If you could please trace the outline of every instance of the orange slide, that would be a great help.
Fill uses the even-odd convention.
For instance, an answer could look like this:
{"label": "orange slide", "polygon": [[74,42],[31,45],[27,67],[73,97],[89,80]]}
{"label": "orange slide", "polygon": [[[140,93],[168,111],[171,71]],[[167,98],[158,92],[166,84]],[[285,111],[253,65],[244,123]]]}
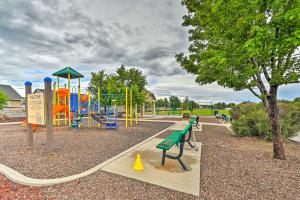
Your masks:
{"label": "orange slide", "polygon": [[[59,113],[62,112],[66,112],[67,116],[69,116],[69,112],[68,114],[69,111],[69,107],[66,105],[55,105],[54,107],[53,105],[52,112],[52,116],[54,116]],[[73,120],[72,118],[71,116],[71,120]]]}
{"label": "orange slide", "polygon": [[52,114],[53,116],[61,112],[65,112],[66,111],[68,115],[68,106],[66,105],[56,105],[52,107]]}

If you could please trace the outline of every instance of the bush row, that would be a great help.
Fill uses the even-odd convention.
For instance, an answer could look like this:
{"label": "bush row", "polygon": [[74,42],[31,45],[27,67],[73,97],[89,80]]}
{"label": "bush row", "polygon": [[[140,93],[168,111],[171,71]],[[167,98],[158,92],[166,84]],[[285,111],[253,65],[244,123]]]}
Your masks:
{"label": "bush row", "polygon": [[[235,134],[241,136],[257,136],[262,137],[268,140],[272,140],[272,132],[267,113],[262,103],[242,103],[237,105],[231,110],[231,114],[233,119],[232,128]],[[295,135],[300,129],[300,99],[296,99],[293,101],[278,101],[279,108],[280,112],[280,118],[281,132],[284,139]]]}

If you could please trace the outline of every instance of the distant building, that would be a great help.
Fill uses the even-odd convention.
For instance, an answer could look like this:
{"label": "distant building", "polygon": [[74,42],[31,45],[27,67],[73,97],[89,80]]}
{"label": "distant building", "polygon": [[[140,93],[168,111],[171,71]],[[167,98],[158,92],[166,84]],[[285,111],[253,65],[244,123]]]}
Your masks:
{"label": "distant building", "polygon": [[146,94],[146,102],[150,102],[149,103],[151,102],[152,103],[156,101],[156,97],[155,97],[154,93],[148,90],[145,90]]}
{"label": "distant building", "polygon": [[40,93],[44,93],[44,89],[42,89],[36,88],[33,93],[33,94]]}
{"label": "distant building", "polygon": [[11,108],[15,108],[22,107],[22,102],[24,98],[13,88],[9,85],[6,85],[0,84],[0,88],[8,98],[8,100],[5,107]]}
{"label": "distant building", "polygon": [[146,94],[146,97],[145,102],[142,106],[142,117],[144,114],[146,109],[147,112],[152,112],[154,116],[155,114],[156,116],[156,108],[155,104],[156,102],[156,98],[153,92],[149,91],[150,90],[145,90]]}
{"label": "distant building", "polygon": [[[44,89],[36,88],[33,92],[33,94],[40,93],[44,93],[46,91]],[[51,92],[51,96],[53,91],[53,89]]]}

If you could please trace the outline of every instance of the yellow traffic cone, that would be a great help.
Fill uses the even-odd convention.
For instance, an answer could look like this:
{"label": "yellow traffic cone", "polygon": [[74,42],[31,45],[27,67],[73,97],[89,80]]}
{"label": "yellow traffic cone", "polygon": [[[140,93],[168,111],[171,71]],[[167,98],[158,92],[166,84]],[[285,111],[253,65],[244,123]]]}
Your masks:
{"label": "yellow traffic cone", "polygon": [[140,154],[137,154],[135,163],[134,164],[133,169],[136,171],[143,171],[144,169],[144,167],[140,157]]}
{"label": "yellow traffic cone", "polygon": [[22,122],[22,126],[27,126],[27,121],[25,120],[23,121]]}

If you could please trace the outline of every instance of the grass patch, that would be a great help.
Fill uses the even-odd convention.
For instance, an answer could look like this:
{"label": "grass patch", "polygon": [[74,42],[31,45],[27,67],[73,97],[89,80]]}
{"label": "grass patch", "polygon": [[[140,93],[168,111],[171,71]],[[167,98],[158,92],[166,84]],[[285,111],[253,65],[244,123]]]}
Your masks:
{"label": "grass patch", "polygon": [[[191,113],[189,110],[180,110],[176,111],[156,111],[156,114],[159,115],[182,115],[184,113]],[[212,116],[214,112],[213,110],[207,109],[197,109],[192,112],[192,114],[192,115],[207,116]],[[218,110],[219,113],[229,115],[229,110]],[[144,114],[152,114],[152,112],[147,112]]]}

